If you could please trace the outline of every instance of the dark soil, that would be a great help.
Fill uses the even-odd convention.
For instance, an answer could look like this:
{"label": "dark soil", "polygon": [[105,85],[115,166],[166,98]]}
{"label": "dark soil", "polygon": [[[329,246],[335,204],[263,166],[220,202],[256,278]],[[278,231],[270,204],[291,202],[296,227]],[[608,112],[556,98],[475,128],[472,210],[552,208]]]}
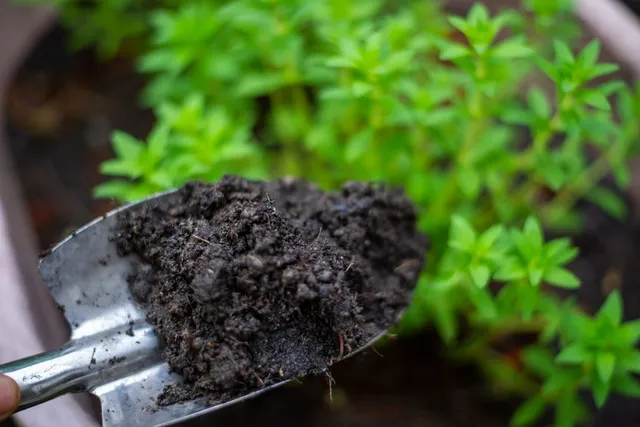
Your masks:
{"label": "dark soil", "polygon": [[393,325],[409,301],[427,249],[427,239],[417,232],[415,209],[402,191],[353,182],[345,184],[340,193],[326,193],[311,184],[297,180],[283,180],[267,183],[226,176],[217,184],[190,183],[166,206],[143,209],[126,216],[120,223],[116,241],[123,254],[135,253],[148,263],[131,281],[133,293],[146,307],[149,320],[166,343],[164,355],[172,370],[183,375],[185,385],[167,388],[159,398],[159,404],[165,405],[205,395],[214,403],[287,379],[325,371],[328,366],[364,345]]}

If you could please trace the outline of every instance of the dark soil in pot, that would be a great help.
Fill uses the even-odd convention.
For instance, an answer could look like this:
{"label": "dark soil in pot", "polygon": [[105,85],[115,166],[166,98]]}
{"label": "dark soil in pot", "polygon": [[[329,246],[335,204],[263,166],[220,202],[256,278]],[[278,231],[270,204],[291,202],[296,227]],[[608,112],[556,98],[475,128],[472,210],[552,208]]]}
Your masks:
{"label": "dark soil in pot", "polygon": [[[123,60],[101,63],[89,52],[68,54],[64,32],[57,29],[44,38],[17,75],[6,100],[11,150],[42,248],[56,242],[69,230],[82,225],[113,207],[113,203],[92,200],[91,189],[104,179],[98,172],[98,164],[113,155],[108,141],[110,130],[117,127],[142,138],[153,124],[150,113],[137,107],[139,91],[144,82],[134,74],[131,64]],[[333,402],[328,399],[330,388],[325,377],[317,377],[266,394],[206,418],[183,424],[189,426],[360,427],[420,427],[505,427],[515,403],[492,399],[482,379],[474,369],[457,365],[442,357],[441,343],[434,334],[426,331],[416,336],[403,338],[347,359],[331,368]],[[617,287],[623,291],[626,318],[640,318],[640,226],[633,218],[621,224],[607,217],[595,208],[586,206],[587,230],[575,239],[582,253],[571,266],[584,282],[578,296],[586,307],[595,311],[610,288]],[[609,404],[597,414],[591,426],[597,427],[637,427],[640,423],[640,407],[635,401],[614,396]]]}
{"label": "dark soil in pot", "polygon": [[134,252],[146,262],[143,269],[131,278],[132,293],[145,305],[149,320],[166,344],[164,355],[171,369],[184,377],[185,385],[166,389],[159,399],[159,405],[169,404],[204,396],[212,403],[221,402],[284,380],[324,372],[330,365],[362,347],[395,324],[402,310],[409,304],[427,249],[427,238],[416,231],[416,214],[413,206],[401,191],[353,182],[344,185],[340,193],[326,193],[301,180],[281,180],[265,183],[229,176],[214,184],[189,183],[167,205],[129,214],[120,224],[116,242],[123,256]]}

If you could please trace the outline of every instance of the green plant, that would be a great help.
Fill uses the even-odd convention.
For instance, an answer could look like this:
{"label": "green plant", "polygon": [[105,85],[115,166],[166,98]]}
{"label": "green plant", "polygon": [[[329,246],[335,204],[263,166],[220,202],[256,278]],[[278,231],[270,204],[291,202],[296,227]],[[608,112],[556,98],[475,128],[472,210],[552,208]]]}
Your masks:
{"label": "green plant", "polygon": [[[477,361],[499,389],[522,393],[528,400],[513,417],[514,426],[532,423],[548,405],[556,408],[557,426],[574,426],[586,412],[577,392],[591,389],[597,405],[603,405],[610,390],[637,396],[639,387],[630,375],[637,371],[637,323],[621,323],[620,295],[613,293],[595,318],[581,312],[574,299],[561,298],[554,288],[575,289],[581,284],[567,266],[578,254],[568,238],[545,241],[542,229],[565,233],[581,230],[581,215],[575,204],[587,198],[615,217],[624,217],[626,204],[602,179],[612,173],[620,190],[629,186],[628,158],[636,152],[639,133],[640,94],[618,81],[599,82],[617,69],[615,65],[598,63],[600,44],[595,40],[578,50],[579,28],[571,18],[571,1],[524,0],[522,11],[506,10],[492,16],[484,5],[476,3],[465,17],[447,15],[438,1],[330,0],[310,2],[302,0],[189,1],[178,4],[165,3],[144,12],[151,26],[137,65],[151,79],[142,99],[156,111],[157,125],[145,143],[118,131],[112,138],[117,157],[101,165],[103,173],[122,177],[97,187],[96,195],[126,202],[197,179],[214,180],[226,172],[259,178],[293,175],[313,180],[326,188],[334,188],[347,179],[376,180],[402,185],[419,208],[421,229],[431,235],[432,247],[413,301],[399,327],[403,334],[432,323],[450,346],[452,356]],[[514,367],[494,345],[503,339],[524,334],[533,336],[532,344],[518,350],[524,366]]]}

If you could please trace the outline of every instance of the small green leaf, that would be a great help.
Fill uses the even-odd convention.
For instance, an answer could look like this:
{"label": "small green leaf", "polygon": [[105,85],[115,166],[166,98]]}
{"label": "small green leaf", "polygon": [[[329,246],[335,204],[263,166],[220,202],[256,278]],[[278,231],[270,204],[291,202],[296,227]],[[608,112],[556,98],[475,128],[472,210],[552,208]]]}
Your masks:
{"label": "small green leaf", "polygon": [[621,324],[622,320],[622,300],[620,295],[618,291],[614,289],[609,295],[599,310],[597,315],[598,319],[605,319],[612,325],[617,326]]}
{"label": "small green leaf", "polygon": [[490,270],[487,266],[483,265],[470,265],[469,270],[470,274],[475,285],[480,288],[484,288],[488,284],[491,274]]}
{"label": "small green leaf", "polygon": [[93,197],[101,199],[116,199],[120,201],[127,201],[129,193],[133,187],[132,183],[125,181],[117,180],[113,180],[115,181],[110,181],[100,184],[93,189]]}
{"label": "small green leaf", "polygon": [[596,204],[610,215],[617,219],[623,219],[627,212],[627,206],[623,199],[614,192],[603,187],[594,187],[585,194],[586,199]]}
{"label": "small green leaf", "polygon": [[543,280],[555,286],[568,289],[577,289],[581,285],[580,281],[573,273],[566,269],[557,267],[553,267],[545,271],[543,276]]}
{"label": "small green leaf", "polygon": [[544,271],[542,268],[537,267],[529,266],[528,271],[529,282],[532,286],[537,287],[540,283],[543,277]]}
{"label": "small green leaf", "polygon": [[449,240],[448,244],[451,247],[463,251],[467,251],[472,250],[476,240],[476,234],[473,228],[467,220],[460,216],[456,215],[452,216]]}
{"label": "small green leaf", "polygon": [[471,8],[468,14],[468,18],[467,19],[472,25],[477,26],[482,23],[486,23],[490,21],[490,16],[488,8],[483,3],[475,2]]}
{"label": "small green leaf", "polygon": [[610,382],[604,382],[598,378],[592,384],[592,388],[594,400],[598,408],[602,408],[606,402],[610,391]]}
{"label": "small green leaf", "polygon": [[521,405],[514,414],[511,420],[511,425],[515,427],[528,426],[534,423],[542,414],[546,405],[544,399],[540,396],[534,396]]}
{"label": "small green leaf", "polygon": [[525,348],[522,355],[525,365],[539,376],[546,377],[552,374],[555,368],[555,363],[554,356],[548,348],[541,346]]}
{"label": "small green leaf", "polygon": [[555,39],[553,43],[553,46],[556,57],[556,62],[565,63],[570,63],[570,64],[574,63],[574,57],[566,42]]}
{"label": "small green leaf", "polygon": [[592,359],[593,355],[583,346],[580,344],[571,344],[565,348],[560,352],[556,358],[557,363],[576,364],[582,364]]}
{"label": "small green leaf", "polygon": [[471,287],[473,288],[469,288],[469,296],[472,302],[477,310],[480,317],[487,321],[495,319],[498,313],[495,304],[493,297],[485,288]]}
{"label": "small green leaf", "polygon": [[539,221],[531,216],[526,219],[523,230],[525,236],[528,241],[535,249],[542,248],[544,240],[544,236]]}
{"label": "small green leaf", "polygon": [[594,90],[586,90],[582,93],[580,97],[584,103],[598,109],[605,111],[611,111],[611,106],[606,96],[601,92],[596,89]]}
{"label": "small green leaf", "polygon": [[462,45],[458,44],[454,44],[452,43],[443,48],[440,53],[439,58],[444,61],[448,61],[465,57],[472,55],[472,51],[468,48]]}
{"label": "small green leaf", "polygon": [[551,115],[551,107],[546,95],[540,88],[534,88],[529,91],[527,99],[530,107],[537,117],[544,118],[549,118]]}
{"label": "small green leaf", "polygon": [[533,50],[528,46],[527,46],[525,41],[520,39],[511,39],[503,42],[497,45],[491,49],[491,56],[504,59],[521,58],[527,57],[533,55]]}
{"label": "small green leaf", "polygon": [[588,76],[589,79],[593,79],[607,75],[611,74],[619,70],[621,68],[617,64],[607,63],[601,63],[596,65]]}
{"label": "small green leaf", "polygon": [[632,376],[625,373],[621,373],[613,378],[611,382],[613,390],[621,394],[636,398],[640,398],[640,385],[636,379]]}
{"label": "small green leaf", "polygon": [[438,299],[439,303],[434,305],[434,315],[436,327],[444,341],[449,344],[453,342],[457,335],[458,327],[457,313],[448,301],[446,297],[441,299]]}
{"label": "small green leaf", "polygon": [[472,199],[476,198],[480,192],[481,186],[481,178],[478,172],[473,169],[469,168],[464,168],[459,170],[457,174],[458,180],[458,184],[463,193],[467,198]]}
{"label": "small green leaf", "polygon": [[477,251],[484,253],[488,252],[500,238],[500,237],[504,235],[505,229],[503,225],[494,225],[485,231],[478,239],[476,247]]}
{"label": "small green leaf", "polygon": [[373,130],[370,128],[366,128],[357,134],[352,139],[347,142],[347,146],[345,152],[345,160],[350,163],[360,159],[367,153],[372,142],[373,136]]}
{"label": "small green leaf", "polygon": [[626,322],[622,325],[620,330],[623,337],[625,343],[630,346],[633,346],[638,343],[638,340],[640,340],[640,319],[630,321]]}
{"label": "small green leaf", "polygon": [[545,254],[548,261],[552,264],[558,266],[564,265],[577,257],[578,253],[578,249],[571,246],[571,241],[567,238],[558,238],[560,239],[555,239],[545,245]]}
{"label": "small green leaf", "polygon": [[582,50],[579,56],[579,59],[584,68],[587,69],[593,68],[596,64],[598,60],[600,53],[600,43],[598,39],[594,39]]}
{"label": "small green leaf", "polygon": [[598,375],[602,382],[609,383],[614,371],[616,360],[615,356],[611,353],[607,352],[603,352],[598,354],[597,354],[595,362]]}
{"label": "small green leaf", "polygon": [[112,143],[115,151],[120,157],[133,160],[138,158],[144,150],[144,144],[134,137],[122,131],[117,130],[112,133]]}
{"label": "small green leaf", "polygon": [[448,16],[447,19],[451,26],[452,26],[457,29],[464,34],[466,34],[469,28],[467,22],[462,18],[455,16]]}
{"label": "small green leaf", "polygon": [[509,258],[499,265],[497,270],[494,275],[494,279],[505,282],[509,282],[518,280],[522,279],[526,277],[528,273],[526,267],[525,267],[515,259]]}
{"label": "small green leaf", "polygon": [[584,410],[578,397],[575,393],[569,392],[565,392],[557,399],[555,411],[555,422],[554,427],[575,427],[578,422],[583,418]]}

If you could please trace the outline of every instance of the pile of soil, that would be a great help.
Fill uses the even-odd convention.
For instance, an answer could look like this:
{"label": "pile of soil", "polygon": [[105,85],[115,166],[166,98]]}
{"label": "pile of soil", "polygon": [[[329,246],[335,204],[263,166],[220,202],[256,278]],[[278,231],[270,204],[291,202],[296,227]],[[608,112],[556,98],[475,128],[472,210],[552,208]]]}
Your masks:
{"label": "pile of soil", "polygon": [[122,255],[137,254],[144,262],[144,267],[131,278],[132,293],[145,307],[149,321],[166,343],[164,355],[171,369],[184,376],[184,384],[166,388],[157,402],[164,405],[204,396],[214,403],[290,378],[323,372],[333,363],[360,348],[394,324],[410,299],[428,247],[427,239],[416,230],[416,211],[402,190],[355,182],[345,184],[339,193],[328,193],[307,182],[291,179],[263,183],[227,175],[217,184],[188,183],[169,203],[132,212],[121,218],[115,240]]}

